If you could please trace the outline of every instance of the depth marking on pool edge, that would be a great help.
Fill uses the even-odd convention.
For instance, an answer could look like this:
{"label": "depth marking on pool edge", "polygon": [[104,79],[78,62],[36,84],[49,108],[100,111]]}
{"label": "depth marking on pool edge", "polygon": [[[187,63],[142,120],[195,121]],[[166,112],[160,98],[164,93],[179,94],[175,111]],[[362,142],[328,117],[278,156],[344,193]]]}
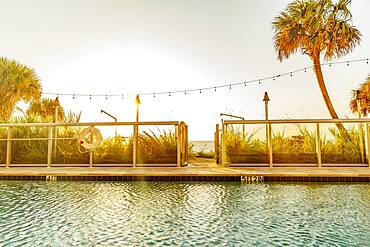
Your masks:
{"label": "depth marking on pool edge", "polygon": [[241,182],[251,183],[255,183],[262,182],[264,181],[264,177],[262,176],[241,176]]}
{"label": "depth marking on pool edge", "polygon": [[46,181],[57,181],[57,176],[53,176],[49,175],[51,176],[46,176]]}

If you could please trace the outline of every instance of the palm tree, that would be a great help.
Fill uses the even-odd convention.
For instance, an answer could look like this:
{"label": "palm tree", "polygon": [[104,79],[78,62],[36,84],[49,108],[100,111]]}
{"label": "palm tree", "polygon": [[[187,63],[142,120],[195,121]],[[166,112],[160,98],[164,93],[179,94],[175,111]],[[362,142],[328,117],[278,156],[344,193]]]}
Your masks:
{"label": "palm tree", "polygon": [[17,102],[22,100],[28,102],[39,99],[41,95],[41,86],[40,81],[36,74],[34,70],[29,68],[26,66],[21,64],[14,60],[10,60],[4,57],[0,57],[0,103],[1,107],[0,112],[0,120],[7,121],[9,120],[12,114]]}
{"label": "palm tree", "polygon": [[42,98],[41,100],[32,102],[26,112],[28,116],[29,115],[32,115],[31,114],[40,116],[45,119],[51,119],[56,122],[55,116],[55,112],[57,108],[58,114],[58,121],[60,120],[64,120],[65,116],[64,110],[62,106],[60,105],[58,96],[54,99],[46,98]]}
{"label": "palm tree", "polygon": [[[274,36],[274,44],[280,61],[287,58],[292,54],[299,52],[306,54],[311,58],[318,84],[327,107],[332,118],[336,119],[338,118],[327,91],[322,72],[320,60],[322,56],[328,60],[346,55],[353,50],[356,45],[360,42],[361,33],[356,27],[351,24],[352,16],[348,7],[352,0],[339,0],[335,3],[331,0],[296,0],[289,4],[287,8],[276,17],[273,22]],[[337,123],[338,130],[345,130],[342,124]]]}
{"label": "palm tree", "polygon": [[358,97],[360,101],[361,113],[362,115],[366,117],[370,111],[370,73],[365,82],[361,84],[357,90],[352,90],[352,98],[350,102],[350,108],[353,113],[358,113],[357,102]]}

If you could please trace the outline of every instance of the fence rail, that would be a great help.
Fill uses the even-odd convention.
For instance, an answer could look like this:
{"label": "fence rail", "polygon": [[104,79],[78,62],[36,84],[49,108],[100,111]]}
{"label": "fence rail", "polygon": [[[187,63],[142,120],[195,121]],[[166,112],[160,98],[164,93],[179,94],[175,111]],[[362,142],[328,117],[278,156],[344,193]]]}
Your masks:
{"label": "fence rail", "polygon": [[273,120],[224,120],[223,123],[226,124],[299,124],[299,123],[303,124],[314,123],[314,124],[319,123],[365,123],[370,123],[370,119],[275,119]]}
{"label": "fence rail", "polygon": [[[274,155],[273,151],[272,132],[273,125],[301,124],[315,124],[315,138],[317,166],[321,168],[322,162],[321,132],[321,125],[326,124],[334,124],[338,123],[347,124],[358,124],[359,130],[359,140],[362,162],[368,161],[367,162],[368,167],[370,168],[370,140],[369,129],[370,119],[276,119],[274,120],[224,120],[222,123],[221,152],[221,163],[226,166],[227,162],[227,154],[225,138],[227,131],[228,126],[237,125],[265,125],[267,130],[266,143],[268,154],[269,167],[273,167],[274,165],[273,159]],[[365,133],[362,132],[363,124],[365,127]]]}
{"label": "fence rail", "polygon": [[2,123],[0,124],[0,128],[6,127],[66,127],[71,126],[69,127],[88,126],[119,126],[150,125],[162,126],[169,125],[177,125],[181,123],[178,121],[153,121],[151,122],[137,122],[139,123],[133,122],[90,122],[68,123]]}
{"label": "fence rail", "polygon": [[[7,138],[1,138],[0,141],[6,142],[6,150],[5,165],[8,169],[12,164],[12,143],[15,141],[47,141],[47,157],[45,157],[48,162],[44,165],[51,168],[53,160],[53,145],[55,149],[55,144],[57,140],[79,140],[80,136],[61,138],[56,136],[56,129],[59,127],[83,127],[122,126],[133,126],[133,133],[132,137],[134,143],[137,143],[138,139],[139,126],[175,126],[176,150],[176,163],[173,165],[181,166],[188,161],[187,155],[188,141],[188,130],[187,126],[184,122],[176,121],[150,121],[146,122],[90,122],[68,123],[1,123],[0,128],[7,128]],[[23,137],[17,138],[13,137],[13,132],[14,128],[25,128],[39,127],[48,128],[47,137],[37,137],[31,138]],[[137,165],[138,145],[133,145],[133,161],[132,166],[134,167]],[[89,164],[91,168],[94,164],[93,159],[94,149],[89,149]],[[69,166],[74,164],[64,164]]]}

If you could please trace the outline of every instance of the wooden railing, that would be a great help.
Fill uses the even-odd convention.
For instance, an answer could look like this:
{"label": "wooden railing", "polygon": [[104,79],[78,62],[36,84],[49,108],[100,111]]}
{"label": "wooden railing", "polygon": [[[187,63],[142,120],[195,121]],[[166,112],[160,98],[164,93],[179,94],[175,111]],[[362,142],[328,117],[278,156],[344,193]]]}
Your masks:
{"label": "wooden railing", "polygon": [[[7,138],[0,139],[0,141],[6,141],[6,154],[5,165],[8,169],[12,164],[12,141],[47,141],[47,162],[44,166],[51,167],[53,163],[53,145],[58,140],[79,140],[78,136],[71,138],[61,138],[56,136],[56,128],[61,127],[90,127],[113,126],[133,126],[133,143],[137,143],[139,132],[139,126],[174,126],[177,144],[177,166],[179,167],[184,165],[188,160],[188,127],[184,122],[174,121],[153,121],[149,122],[90,122],[68,123],[4,123],[0,124],[0,128],[7,128]],[[48,137],[41,137],[29,138],[25,137],[19,138],[13,138],[12,132],[13,128],[18,128],[23,127],[29,128],[36,127],[43,127],[48,128]],[[132,166],[134,167],[138,166],[137,161],[138,149],[137,145],[133,145],[133,161]],[[91,168],[94,164],[93,157],[94,150],[93,149],[89,151],[89,164]]]}
{"label": "wooden railing", "polygon": [[[221,149],[221,163],[226,166],[227,162],[227,154],[225,138],[227,131],[228,126],[237,125],[265,125],[267,132],[266,138],[266,142],[268,153],[269,166],[272,167],[274,166],[273,157],[274,153],[273,153],[272,130],[274,125],[301,124],[315,124],[316,153],[317,159],[317,166],[320,167],[322,166],[322,158],[321,141],[320,137],[321,133],[320,128],[322,124],[334,124],[338,123],[347,124],[358,124],[359,134],[359,142],[362,162],[367,162],[367,164],[370,168],[370,142],[369,127],[370,119],[286,119],[282,120],[280,119],[278,120],[224,120],[222,124]],[[365,133],[363,133],[363,124],[365,127]]]}

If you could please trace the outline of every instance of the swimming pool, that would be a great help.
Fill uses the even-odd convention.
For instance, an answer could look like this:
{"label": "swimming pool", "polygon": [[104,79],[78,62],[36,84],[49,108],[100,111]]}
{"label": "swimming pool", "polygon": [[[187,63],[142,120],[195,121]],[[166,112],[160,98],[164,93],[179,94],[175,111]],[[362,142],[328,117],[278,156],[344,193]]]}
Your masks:
{"label": "swimming pool", "polygon": [[267,183],[255,184],[195,182],[81,182],[0,181],[0,245],[45,246],[69,246],[73,245],[84,246],[100,245],[161,246],[184,246],[197,245],[220,246],[280,246],[284,245],[307,246],[370,246],[370,184],[327,184]]}

